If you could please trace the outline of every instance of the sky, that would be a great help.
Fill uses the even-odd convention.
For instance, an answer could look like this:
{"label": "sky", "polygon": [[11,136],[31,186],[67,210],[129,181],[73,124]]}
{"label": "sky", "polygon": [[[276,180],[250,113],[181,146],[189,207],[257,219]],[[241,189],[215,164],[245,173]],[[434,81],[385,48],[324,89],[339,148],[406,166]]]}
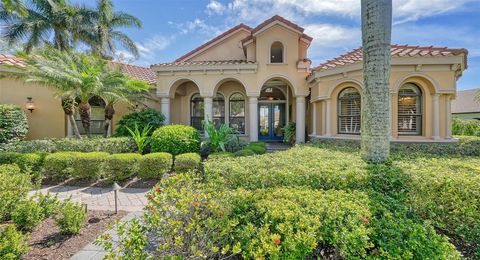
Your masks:
{"label": "sky", "polygon": [[[244,23],[253,27],[276,14],[280,15],[305,28],[305,32],[314,38],[308,54],[314,66],[360,46],[361,42],[360,0],[113,0],[116,10],[126,12],[139,18],[143,23],[143,29],[122,29],[139,45],[140,57],[136,60],[131,60],[131,55],[121,49],[118,54],[124,59],[138,65],[147,66],[155,63],[172,61],[239,23]],[[392,43],[460,48],[469,49],[468,69],[458,82],[458,89],[480,88],[480,0],[393,0],[393,16]],[[95,5],[96,0],[72,0],[90,6]]]}

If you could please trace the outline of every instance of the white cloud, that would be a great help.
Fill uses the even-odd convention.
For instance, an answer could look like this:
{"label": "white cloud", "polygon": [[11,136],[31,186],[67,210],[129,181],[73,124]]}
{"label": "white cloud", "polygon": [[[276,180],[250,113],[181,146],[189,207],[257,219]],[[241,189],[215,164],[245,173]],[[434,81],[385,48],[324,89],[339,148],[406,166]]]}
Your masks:
{"label": "white cloud", "polygon": [[[159,54],[164,50],[171,45],[171,44],[175,39],[176,35],[174,35],[167,37],[160,35],[154,35],[146,40],[141,42],[136,43],[139,53],[138,59],[135,63],[140,65],[147,66],[153,63],[157,62]],[[134,56],[130,53],[124,50],[119,50],[116,54],[116,58],[122,61],[130,63],[135,60]]]}
{"label": "white cloud", "polygon": [[180,30],[181,34],[187,34],[193,32],[199,32],[209,37],[214,36],[219,34],[224,30],[223,26],[215,26],[206,24],[205,21],[197,18],[192,21],[189,21],[185,23],[178,24],[177,26]]}
{"label": "white cloud", "polygon": [[225,11],[227,7],[221,3],[217,1],[213,0],[211,0],[209,4],[208,4],[206,8],[207,8],[207,12],[209,15],[216,14],[221,14]]}

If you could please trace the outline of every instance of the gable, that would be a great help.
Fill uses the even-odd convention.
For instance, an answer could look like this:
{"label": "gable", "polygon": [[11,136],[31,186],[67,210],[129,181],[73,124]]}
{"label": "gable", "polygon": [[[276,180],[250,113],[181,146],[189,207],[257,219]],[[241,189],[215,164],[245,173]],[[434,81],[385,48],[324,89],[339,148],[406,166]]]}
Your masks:
{"label": "gable", "polygon": [[250,35],[250,32],[246,30],[240,30],[229,36],[201,52],[191,57],[187,61],[204,61],[227,60],[245,60],[245,55],[243,49],[241,45],[241,40]]}

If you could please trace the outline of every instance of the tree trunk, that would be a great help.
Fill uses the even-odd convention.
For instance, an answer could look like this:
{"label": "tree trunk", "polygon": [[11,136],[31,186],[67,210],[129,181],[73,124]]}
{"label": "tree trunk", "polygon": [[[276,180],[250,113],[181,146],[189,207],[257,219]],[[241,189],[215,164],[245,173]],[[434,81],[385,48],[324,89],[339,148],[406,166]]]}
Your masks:
{"label": "tree trunk", "polygon": [[75,105],[75,100],[72,96],[68,97],[62,98],[62,107],[64,111],[64,112],[67,116],[69,121],[70,122],[73,133],[76,138],[81,138],[76,122],[73,115],[74,115]]}
{"label": "tree trunk", "polygon": [[90,131],[90,127],[91,119],[90,121],[91,111],[90,103],[82,101],[79,105],[79,112],[83,128],[84,128],[85,133],[87,136],[91,136]]}
{"label": "tree trunk", "polygon": [[390,96],[389,91],[391,48],[392,5],[392,0],[361,0],[362,18],[363,63],[364,83],[364,88],[362,98],[362,107],[361,136],[362,156],[364,160],[376,163],[383,162],[388,158],[390,150],[391,117],[390,110]]}
{"label": "tree trunk", "polygon": [[115,111],[113,104],[107,104],[105,108],[105,130],[104,137],[110,137],[111,135],[111,125]]}

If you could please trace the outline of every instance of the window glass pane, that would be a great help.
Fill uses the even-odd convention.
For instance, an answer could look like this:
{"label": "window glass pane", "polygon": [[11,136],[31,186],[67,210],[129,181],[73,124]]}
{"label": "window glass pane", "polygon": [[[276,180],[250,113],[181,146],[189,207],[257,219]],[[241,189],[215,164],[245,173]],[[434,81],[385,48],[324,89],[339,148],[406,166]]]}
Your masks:
{"label": "window glass pane", "polygon": [[245,133],[245,98],[242,94],[238,93],[234,93],[236,94],[231,95],[229,103],[229,109],[230,117],[229,119],[230,127],[234,128],[237,133],[241,133],[241,134]]}
{"label": "window glass pane", "polygon": [[194,94],[191,99],[191,126],[192,126],[197,129],[201,130],[202,128],[202,122],[204,119],[204,102],[202,97],[198,94]]}
{"label": "window glass pane", "polygon": [[360,94],[356,89],[352,87],[348,87],[342,91],[339,95],[338,102],[338,132],[345,134],[359,134],[361,130],[361,98]]}
{"label": "window glass pane", "polygon": [[[98,96],[94,96],[89,99],[89,103],[91,107],[90,113],[90,133],[95,135],[104,134],[105,130],[104,128],[105,124],[105,108],[106,104],[104,100]],[[81,135],[87,134],[83,127],[79,113],[79,109],[76,109],[74,115],[77,126]],[[80,99],[76,99],[77,107],[80,102]]]}
{"label": "window glass pane", "polygon": [[283,47],[282,43],[278,42],[276,42],[272,44],[271,49],[271,63],[282,63],[283,61]]}
{"label": "window glass pane", "polygon": [[398,131],[400,135],[421,135],[422,123],[422,112],[421,103],[422,97],[420,89],[414,84],[408,83],[401,87],[399,91],[398,98],[398,117],[397,121],[398,125]]}

